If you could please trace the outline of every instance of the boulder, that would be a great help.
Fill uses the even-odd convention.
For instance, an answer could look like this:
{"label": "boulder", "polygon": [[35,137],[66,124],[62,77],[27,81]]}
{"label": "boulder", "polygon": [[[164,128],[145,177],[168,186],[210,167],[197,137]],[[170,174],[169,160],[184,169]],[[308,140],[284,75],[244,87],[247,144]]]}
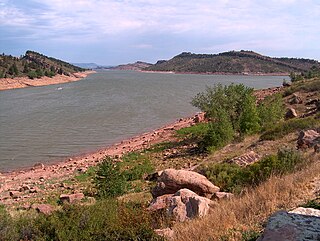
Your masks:
{"label": "boulder", "polygon": [[304,131],[300,131],[297,142],[297,145],[298,149],[301,148],[308,148],[313,147],[318,144],[320,144],[320,134],[318,131],[314,130],[306,130]]}
{"label": "boulder", "polygon": [[147,210],[152,211],[154,211],[164,209],[168,206],[169,206],[170,200],[173,196],[175,194],[167,194],[158,197],[152,200]]}
{"label": "boulder", "polygon": [[314,212],[313,210],[309,211],[305,210],[301,212],[301,208],[300,211],[293,211],[289,213],[285,211],[279,211],[272,215],[269,219],[266,227],[262,235],[257,241],[299,241],[320,240],[320,220],[319,216],[313,216],[308,214]]}
{"label": "boulder", "polygon": [[153,188],[151,192],[154,198],[167,194],[173,194],[181,189],[186,188],[198,194],[198,195],[207,197],[211,198],[213,194],[219,191],[219,188],[213,184],[204,176],[198,173],[192,171],[180,170],[171,169],[167,169],[162,172],[157,181],[157,185]]}
{"label": "boulder", "polygon": [[216,194],[215,192],[215,197],[220,200],[225,199],[231,199],[234,195],[232,193],[222,192],[217,192]]}
{"label": "boulder", "polygon": [[204,121],[205,119],[205,113],[199,113],[195,115],[193,119],[194,123],[199,123]]}
{"label": "boulder", "polygon": [[16,199],[21,198],[19,197],[23,196],[23,193],[19,191],[10,191],[9,194],[11,198]]}
{"label": "boulder", "polygon": [[67,202],[71,204],[77,202],[81,201],[84,197],[84,194],[82,193],[77,193],[73,194],[61,194],[60,196],[60,200],[62,203]]}
{"label": "boulder", "polygon": [[30,207],[33,209],[34,209],[40,213],[42,213],[46,215],[50,215],[55,209],[52,205],[46,204],[34,204]]}
{"label": "boulder", "polygon": [[298,214],[310,216],[315,216],[320,218],[320,210],[312,208],[309,208],[299,207],[295,209],[289,212],[289,213]]}
{"label": "boulder", "polygon": [[288,119],[296,118],[298,115],[296,112],[297,111],[293,108],[288,108],[285,115],[285,118]]}
{"label": "boulder", "polygon": [[166,239],[171,240],[169,239],[173,239],[174,235],[174,231],[172,229],[168,228],[163,228],[165,229],[155,229],[154,232],[158,235],[165,238]]}
{"label": "boulder", "polygon": [[301,104],[303,102],[301,97],[296,94],[293,94],[293,95],[290,100],[289,103],[292,104]]}
{"label": "boulder", "polygon": [[164,209],[166,210],[168,215],[178,222],[183,222],[190,219],[197,217],[203,217],[209,213],[210,207],[214,205],[214,202],[207,198],[198,195],[190,190],[186,189],[181,189],[173,195],[169,194],[158,197],[152,201],[148,209],[148,210],[153,211]]}

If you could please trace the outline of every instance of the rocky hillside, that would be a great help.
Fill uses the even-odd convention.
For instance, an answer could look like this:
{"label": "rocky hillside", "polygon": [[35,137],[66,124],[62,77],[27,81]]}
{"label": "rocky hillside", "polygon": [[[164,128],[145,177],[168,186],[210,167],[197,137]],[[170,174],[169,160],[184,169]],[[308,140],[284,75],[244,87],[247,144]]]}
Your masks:
{"label": "rocky hillside", "polygon": [[42,54],[32,51],[27,51],[24,56],[16,57],[4,54],[0,55],[0,78],[28,77],[32,79],[37,78],[44,76],[52,77],[57,74],[62,75],[66,75],[68,76],[76,72],[81,72],[85,70],[85,69],[78,67],[61,60],[46,56]]}
{"label": "rocky hillside", "polygon": [[318,68],[320,67],[320,63],[317,61],[308,59],[288,58],[274,58],[266,56],[250,51],[242,51],[233,51],[216,54],[197,54],[184,52],[167,61],[163,60],[158,61],[156,64],[145,69],[149,71],[168,71],[181,72],[204,73],[220,73],[243,74],[287,74],[291,72],[302,73],[308,70],[314,66]]}
{"label": "rocky hillside", "polygon": [[111,68],[109,69],[118,70],[133,70],[135,71],[144,69],[149,67],[153,65],[152,64],[140,61],[136,61],[138,62],[126,64],[120,65]]}

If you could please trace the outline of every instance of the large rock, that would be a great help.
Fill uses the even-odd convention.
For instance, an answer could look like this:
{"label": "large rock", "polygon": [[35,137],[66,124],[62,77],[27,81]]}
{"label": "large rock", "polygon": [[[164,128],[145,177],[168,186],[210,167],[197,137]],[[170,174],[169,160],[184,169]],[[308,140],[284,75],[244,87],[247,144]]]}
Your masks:
{"label": "large rock", "polygon": [[303,103],[303,101],[301,97],[296,94],[293,94],[293,95],[290,100],[289,103],[292,104],[299,104]]}
{"label": "large rock", "polygon": [[207,197],[211,198],[213,194],[219,191],[219,188],[213,184],[204,176],[198,173],[191,171],[181,170],[169,169],[165,169],[161,174],[158,179],[157,185],[151,191],[154,198],[161,196],[165,194],[172,194],[176,193],[180,189],[186,188],[198,194],[198,195]]}
{"label": "large rock", "polygon": [[300,131],[297,142],[297,147],[300,148],[309,148],[314,146],[318,144],[320,144],[320,133],[315,130],[307,130],[305,131]]}
{"label": "large rock", "polygon": [[30,207],[33,209],[34,209],[40,213],[42,213],[46,215],[50,215],[55,209],[52,205],[46,204],[34,204]]}
{"label": "large rock", "polygon": [[66,203],[71,203],[71,204],[76,202],[80,202],[84,197],[84,194],[82,193],[77,193],[73,194],[61,194],[60,197],[60,201],[63,203],[68,202]]}
{"label": "large rock", "polygon": [[187,189],[181,189],[173,195],[169,194],[158,197],[152,201],[148,209],[148,210],[152,211],[164,209],[166,210],[168,215],[176,221],[181,222],[197,217],[202,217],[208,214],[211,206],[213,206],[215,203],[208,198],[202,197],[191,191]]}
{"label": "large rock", "polygon": [[288,108],[285,115],[285,118],[288,119],[296,118],[298,115],[295,109],[293,108]]}
{"label": "large rock", "polygon": [[303,210],[299,209],[293,211],[289,213],[285,211],[281,211],[277,212],[270,217],[264,232],[258,241],[301,241],[320,240],[320,222],[319,213],[316,217],[308,214],[318,213],[316,212],[320,210],[311,210],[305,209]]}

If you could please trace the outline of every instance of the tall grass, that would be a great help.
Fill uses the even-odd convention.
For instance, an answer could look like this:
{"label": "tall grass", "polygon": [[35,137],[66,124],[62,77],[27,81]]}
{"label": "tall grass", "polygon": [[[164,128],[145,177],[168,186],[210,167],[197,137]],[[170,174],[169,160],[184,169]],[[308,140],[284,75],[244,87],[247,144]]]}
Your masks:
{"label": "tall grass", "polygon": [[176,235],[175,240],[193,241],[194,240],[243,240],[245,234],[249,232],[258,233],[263,229],[263,224],[272,213],[280,209],[289,209],[294,208],[303,203],[313,198],[312,192],[308,191],[309,183],[320,174],[320,164],[314,163],[306,168],[294,173],[280,177],[273,176],[265,182],[241,196],[237,196],[232,200],[220,202],[212,211],[208,216],[185,223],[176,224],[174,230]]}

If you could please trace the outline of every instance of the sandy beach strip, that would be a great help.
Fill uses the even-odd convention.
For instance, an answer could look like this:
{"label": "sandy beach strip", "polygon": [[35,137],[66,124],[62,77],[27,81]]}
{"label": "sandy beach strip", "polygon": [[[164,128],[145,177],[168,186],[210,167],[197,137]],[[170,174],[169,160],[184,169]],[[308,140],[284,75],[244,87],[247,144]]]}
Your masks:
{"label": "sandy beach strip", "polygon": [[41,86],[71,82],[77,81],[82,79],[86,77],[90,74],[95,73],[95,71],[83,71],[85,72],[81,72],[75,73],[69,76],[63,75],[58,75],[58,74],[51,78],[46,76],[39,78],[31,79],[27,77],[7,78],[1,78],[0,81],[0,90],[4,90],[20,88],[32,87],[37,86]]}

